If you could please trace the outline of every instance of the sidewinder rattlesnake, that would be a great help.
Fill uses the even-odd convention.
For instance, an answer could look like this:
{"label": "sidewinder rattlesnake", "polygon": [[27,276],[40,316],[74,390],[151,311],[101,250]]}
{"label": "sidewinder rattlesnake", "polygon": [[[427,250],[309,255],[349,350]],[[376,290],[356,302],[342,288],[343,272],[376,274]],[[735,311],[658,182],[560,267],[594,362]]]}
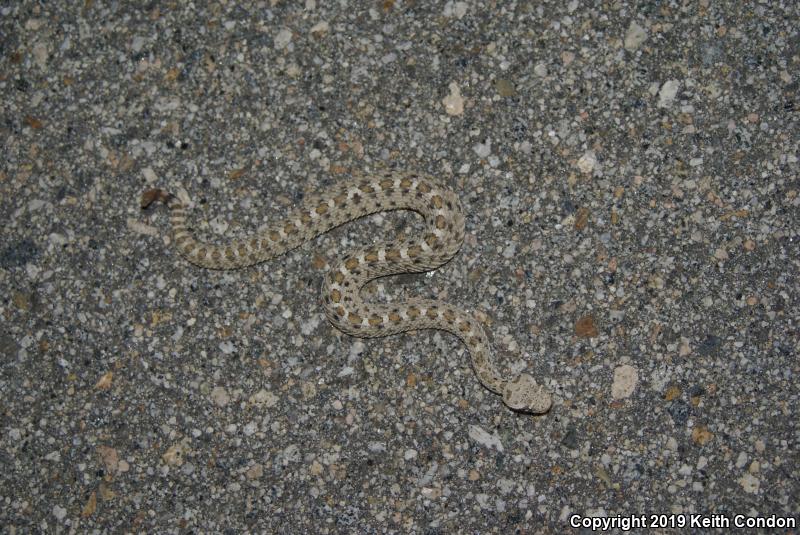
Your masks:
{"label": "sidewinder rattlesnake", "polygon": [[141,205],[144,209],[157,200],[169,206],[175,247],[190,263],[203,268],[226,270],[242,268],[273,259],[327,231],[349,221],[377,212],[393,210],[411,210],[422,215],[426,228],[421,237],[370,245],[344,256],[326,275],[322,291],[325,313],[332,324],[341,331],[356,337],[382,337],[412,330],[439,329],[455,334],[468,347],[474,372],[487,389],[502,396],[504,403],[513,410],[537,414],[547,412],[551,405],[550,393],[526,373],[509,380],[503,377],[493,362],[490,345],[481,324],[466,312],[447,303],[435,300],[411,299],[403,303],[365,303],[360,296],[360,289],[371,280],[393,274],[430,271],[449,261],[461,247],[464,237],[464,218],[459,200],[454,192],[429,177],[411,173],[386,172],[372,177],[354,178],[319,194],[309,197],[283,220],[252,236],[219,245],[201,242],[194,238],[187,223],[187,209],[177,197],[161,189],[151,189],[142,194]]}

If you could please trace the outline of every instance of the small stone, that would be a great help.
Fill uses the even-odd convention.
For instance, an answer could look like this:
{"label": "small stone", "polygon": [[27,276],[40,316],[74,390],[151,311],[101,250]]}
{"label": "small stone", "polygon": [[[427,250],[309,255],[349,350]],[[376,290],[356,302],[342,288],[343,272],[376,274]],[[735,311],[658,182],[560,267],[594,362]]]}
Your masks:
{"label": "small stone", "polygon": [[142,49],[146,42],[146,39],[142,36],[137,35],[133,37],[131,44],[131,50],[135,53],[139,53]]}
{"label": "small stone", "polygon": [[114,448],[102,445],[95,448],[102,461],[107,472],[114,474],[118,471],[119,457],[118,452]]}
{"label": "small stone", "polygon": [[284,49],[291,42],[292,38],[292,32],[286,28],[282,28],[277,34],[274,39],[274,45],[276,49]]}
{"label": "small stone", "polygon": [[481,158],[485,158],[491,154],[491,140],[487,139],[483,143],[479,143],[473,146],[473,151]]}
{"label": "small stone", "polygon": [[111,388],[113,379],[113,371],[108,371],[99,379],[95,385],[95,388],[99,390],[108,390]]}
{"label": "small stone", "polygon": [[464,108],[464,100],[460,93],[460,89],[454,81],[449,85],[450,93],[441,100],[447,114],[453,116],[457,116],[463,114]]}
{"label": "small stone", "polygon": [[[44,123],[39,119],[33,116],[27,115],[24,119],[25,123],[33,129],[40,129],[44,127]],[[33,209],[38,209],[41,205],[42,201],[38,200],[33,200]]]}
{"label": "small stone", "polygon": [[33,31],[38,31],[42,26],[44,22],[44,19],[39,19],[33,18],[27,20],[24,26],[26,30]]}
{"label": "small stone", "polygon": [[611,391],[611,394],[614,399],[622,399],[630,397],[634,391],[638,382],[638,370],[630,365],[623,365],[616,368],[614,372],[614,378]]}
{"label": "small stone", "polygon": [[263,466],[259,463],[255,463],[247,470],[246,475],[247,479],[253,480],[260,479],[263,475]]}
{"label": "small stone", "polygon": [[745,492],[753,494],[758,493],[760,485],[760,480],[751,474],[746,472],[738,481],[740,485],[741,485]]}
{"label": "small stone", "polygon": [[173,466],[181,466],[183,463],[183,459],[189,447],[188,439],[185,439],[180,442],[174,444],[161,456],[165,464]]}
{"label": "small stone", "polygon": [[320,463],[316,460],[314,460],[311,464],[310,468],[309,469],[310,474],[314,475],[315,476],[320,476],[323,472],[323,467],[321,463]]}
{"label": "small stone", "polygon": [[714,436],[705,426],[696,426],[692,431],[692,439],[694,443],[702,446],[706,444],[712,440]]}
{"label": "small stone", "polygon": [[223,407],[227,405],[230,401],[230,397],[224,387],[218,386],[213,389],[211,393],[211,398],[214,404],[219,407]]}
{"label": "small stone", "polygon": [[648,36],[647,31],[634,21],[631,21],[624,38],[624,46],[626,50],[632,51],[638,49],[641,44],[646,40]]}
{"label": "small stone", "polygon": [[404,453],[404,459],[406,460],[410,460],[415,458],[418,456],[418,452],[416,450],[412,449],[407,449]]}
{"label": "small stone", "polygon": [[278,398],[275,394],[264,389],[260,389],[257,393],[252,395],[249,399],[249,402],[254,405],[263,405],[267,407],[273,407],[277,404]]}
{"label": "small stone", "polygon": [[657,106],[660,108],[668,107],[672,104],[680,87],[680,82],[676,80],[667,80],[661,87],[658,93],[659,100]]}
{"label": "small stone", "polygon": [[37,43],[33,48],[32,52],[33,54],[34,60],[38,67],[42,68],[46,67],[49,54],[46,44],[42,43]]}
{"label": "small stone", "polygon": [[497,433],[491,434],[479,426],[470,424],[468,432],[470,438],[487,448],[494,448],[500,452],[504,451],[503,445]]}
{"label": "small stone", "polygon": [[64,519],[66,517],[67,511],[66,509],[58,505],[55,505],[52,510],[52,514],[56,517],[56,519],[60,521]]}
{"label": "small stone", "polygon": [[588,315],[581,318],[576,322],[575,327],[575,334],[580,337],[592,338],[598,336],[599,333],[597,327],[595,326],[594,319],[592,315]]}
{"label": "small stone", "polygon": [[515,95],[516,93],[515,87],[511,81],[507,79],[497,79],[495,82],[495,88],[501,97],[510,97]]}
{"label": "small stone", "polygon": [[468,4],[462,1],[455,2],[449,1],[444,5],[443,15],[448,18],[454,17],[460,19],[464,17],[467,11]]}
{"label": "small stone", "polygon": [[590,214],[590,210],[586,207],[582,207],[577,210],[575,218],[574,226],[575,230],[580,231],[584,230],[587,226]]}
{"label": "small stone", "polygon": [[577,163],[578,168],[584,173],[587,174],[591,173],[594,169],[597,163],[597,159],[594,151],[590,150],[581,156]]}
{"label": "small stone", "polygon": [[321,21],[316,24],[310,29],[310,33],[314,34],[319,35],[329,32],[329,25],[327,21]]}
{"label": "small stone", "polygon": [[93,491],[90,495],[88,499],[81,512],[82,517],[86,518],[94,514],[96,510],[97,504],[97,492]]}

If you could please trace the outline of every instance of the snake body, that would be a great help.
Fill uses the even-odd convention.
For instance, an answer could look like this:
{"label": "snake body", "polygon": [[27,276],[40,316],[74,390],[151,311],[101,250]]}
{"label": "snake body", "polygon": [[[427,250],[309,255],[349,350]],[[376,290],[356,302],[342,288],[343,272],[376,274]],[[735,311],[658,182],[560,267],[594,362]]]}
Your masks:
{"label": "snake body", "polygon": [[508,379],[504,378],[493,363],[490,345],[481,324],[464,310],[440,301],[413,298],[401,304],[364,303],[360,295],[361,288],[372,279],[394,274],[430,271],[449,261],[462,246],[465,231],[464,218],[458,197],[453,191],[429,177],[411,173],[386,172],[375,176],[354,178],[316,195],[310,196],[283,220],[252,236],[222,244],[203,243],[194,237],[187,223],[187,208],[177,197],[161,189],[147,190],[142,197],[142,209],[157,200],[169,206],[174,243],[181,255],[192,264],[204,268],[223,270],[238,269],[273,259],[331,229],[352,220],[377,212],[393,210],[409,210],[419,213],[424,219],[425,229],[420,237],[375,244],[361,248],[341,258],[325,277],[322,295],[326,316],[335,327],[347,334],[358,337],[382,337],[412,330],[437,329],[452,333],[462,340],[469,350],[473,371],[487,389],[502,396],[504,403],[513,410],[531,413],[545,413],[551,406],[550,394],[527,373]]}

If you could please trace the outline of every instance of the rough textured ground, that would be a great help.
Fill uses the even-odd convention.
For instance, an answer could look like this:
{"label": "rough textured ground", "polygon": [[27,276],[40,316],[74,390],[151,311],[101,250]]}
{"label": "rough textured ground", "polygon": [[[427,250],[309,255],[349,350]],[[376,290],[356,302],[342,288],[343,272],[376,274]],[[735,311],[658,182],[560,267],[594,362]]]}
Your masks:
{"label": "rough textured ground", "polygon": [[[0,89],[2,97],[0,196],[0,371],[0,522],[5,532],[294,532],[493,533],[564,531],[573,515],[610,517],[657,513],[668,523],[698,515],[797,515],[800,508],[798,398],[800,181],[798,177],[798,8],[795,2],[605,2],[593,8],[573,2],[307,2],[228,3],[134,7],[102,2],[7,3],[0,10]],[[453,261],[433,274],[385,280],[366,289],[373,300],[436,296],[477,310],[493,336],[502,367],[541,376],[556,394],[553,409],[544,417],[516,416],[474,379],[464,349],[454,337],[429,331],[366,342],[341,335],[326,323],[316,293],[329,264],[345,249],[415,228],[414,216],[389,213],[342,227],[274,262],[229,274],[200,270],[185,263],[164,239],[166,212],[141,212],[138,195],[152,185],[182,188],[196,201],[193,222],[205,237],[237,236],[258,228],[308,194],[351,174],[387,168],[433,173],[460,192],[467,214],[467,242]]]}

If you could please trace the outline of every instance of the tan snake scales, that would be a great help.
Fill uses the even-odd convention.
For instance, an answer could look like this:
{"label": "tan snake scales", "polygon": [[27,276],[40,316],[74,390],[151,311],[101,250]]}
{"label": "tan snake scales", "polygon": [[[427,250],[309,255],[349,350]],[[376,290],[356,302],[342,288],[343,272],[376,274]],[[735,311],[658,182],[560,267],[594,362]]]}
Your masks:
{"label": "tan snake scales", "polygon": [[421,237],[371,245],[350,253],[327,273],[322,290],[325,313],[334,326],[345,333],[358,337],[382,337],[412,330],[439,329],[452,333],[461,339],[469,350],[473,369],[480,382],[489,390],[501,395],[505,404],[513,410],[531,413],[545,413],[551,406],[550,394],[528,374],[521,374],[510,380],[503,377],[494,365],[488,340],[480,323],[464,311],[440,300],[413,299],[397,304],[364,303],[360,295],[361,288],[371,280],[393,274],[430,271],[449,261],[461,247],[464,237],[464,218],[459,200],[454,192],[429,177],[410,173],[387,172],[373,177],[352,179],[317,195],[310,196],[284,219],[256,235],[219,245],[200,242],[192,235],[187,223],[186,207],[177,197],[161,189],[150,189],[142,195],[141,206],[146,208],[155,201],[164,202],[170,209],[174,243],[181,255],[199,267],[222,270],[237,269],[273,259],[331,229],[352,220],[377,212],[392,210],[409,210],[419,213],[424,219],[426,228]]}

